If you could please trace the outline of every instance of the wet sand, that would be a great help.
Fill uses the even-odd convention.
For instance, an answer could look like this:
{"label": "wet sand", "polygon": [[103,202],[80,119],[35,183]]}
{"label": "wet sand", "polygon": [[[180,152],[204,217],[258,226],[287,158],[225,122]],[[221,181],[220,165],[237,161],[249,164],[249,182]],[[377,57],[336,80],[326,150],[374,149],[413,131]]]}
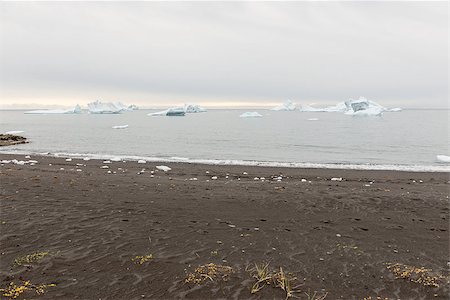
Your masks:
{"label": "wet sand", "polygon": [[[449,237],[449,174],[382,171],[366,171],[194,165],[179,163],[154,163],[86,161],[34,156],[0,155],[0,159],[37,160],[35,165],[4,164],[0,166],[0,288],[5,288],[12,282],[17,284],[29,280],[33,285],[54,283],[40,296],[31,289],[20,295],[18,299],[234,299],[283,299],[287,296],[281,289],[268,286],[253,295],[250,291],[255,281],[250,272],[254,264],[269,263],[271,269],[281,268],[298,278],[292,282],[300,299],[308,299],[305,293],[317,291],[317,296],[326,295],[326,299],[416,299],[448,299]],[[396,263],[430,269],[429,274],[439,278],[439,287],[428,286],[405,279],[396,279],[385,263]],[[184,282],[187,275],[199,266],[210,263],[232,267],[232,271],[227,279],[216,278],[197,284]],[[167,165],[173,169],[167,172],[157,171],[155,165]],[[146,255],[148,259],[140,264],[132,259]],[[331,177],[343,177],[342,181],[331,181]]]}

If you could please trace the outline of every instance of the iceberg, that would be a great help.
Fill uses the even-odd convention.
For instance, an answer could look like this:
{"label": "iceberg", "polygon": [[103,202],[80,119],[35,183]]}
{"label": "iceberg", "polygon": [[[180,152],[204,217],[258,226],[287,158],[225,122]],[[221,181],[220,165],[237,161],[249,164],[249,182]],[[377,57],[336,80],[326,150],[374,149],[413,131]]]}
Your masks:
{"label": "iceberg", "polygon": [[341,102],[333,106],[325,107],[321,108],[313,107],[309,105],[300,106],[300,108],[299,110],[303,112],[345,112],[347,109],[345,102]]}
{"label": "iceberg", "polygon": [[448,163],[450,163],[450,156],[444,155],[437,155],[436,157],[438,161]]}
{"label": "iceberg", "polygon": [[262,115],[257,112],[246,112],[242,114],[239,116],[242,118],[247,118],[262,117]]}
{"label": "iceberg", "polygon": [[119,102],[114,103],[110,102],[101,102],[97,100],[97,101],[89,103],[88,102],[88,107],[89,113],[94,114],[115,114],[120,113],[123,111],[127,110],[125,105]]}
{"label": "iceberg", "polygon": [[286,100],[285,102],[280,105],[273,108],[270,110],[277,111],[292,111],[296,110],[296,104],[294,103],[290,100]]}
{"label": "iceberg", "polygon": [[170,108],[166,110],[158,112],[150,113],[149,112],[148,116],[185,116],[186,111],[185,113],[184,107],[173,107],[175,108]]}
{"label": "iceberg", "polygon": [[184,104],[184,109],[185,113],[195,113],[206,112],[207,110],[203,108],[196,104]]}
{"label": "iceberg", "polygon": [[38,110],[23,112],[26,114],[80,114],[81,112],[81,107],[77,104],[73,109],[62,110],[62,109],[49,110],[49,109],[42,110]]}
{"label": "iceberg", "polygon": [[24,131],[20,130],[12,130],[14,131],[9,131],[5,132],[5,134],[14,135],[24,133]]}

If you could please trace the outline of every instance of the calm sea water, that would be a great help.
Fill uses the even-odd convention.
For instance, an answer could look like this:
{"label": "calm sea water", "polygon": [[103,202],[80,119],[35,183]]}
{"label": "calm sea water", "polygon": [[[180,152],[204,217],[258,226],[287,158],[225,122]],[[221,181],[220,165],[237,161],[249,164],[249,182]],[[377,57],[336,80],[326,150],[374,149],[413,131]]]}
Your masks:
{"label": "calm sea water", "polygon": [[[146,115],[151,110],[139,110],[115,115],[95,115],[84,113],[80,115],[28,115],[20,111],[0,111],[0,132],[15,130],[24,130],[23,135],[30,139],[30,144],[1,148],[0,152],[23,151],[35,153],[45,152],[97,156],[107,156],[159,158],[184,161],[190,159],[214,163],[244,163],[249,161],[291,163],[299,163],[304,166],[318,166],[331,164],[351,168],[357,166],[364,168],[410,168],[414,166],[428,170],[449,170],[449,165],[437,161],[436,155],[440,154],[449,155],[449,122],[450,110],[407,110],[397,113],[386,113],[381,117],[354,117],[336,113],[277,112],[266,110],[256,110],[264,116],[260,118],[240,118],[241,110],[211,110],[205,113],[189,114],[184,117],[151,117]],[[112,125],[129,125],[128,129],[112,129]],[[315,121],[310,121],[311,118],[319,118]],[[218,160],[233,160],[227,162]]]}

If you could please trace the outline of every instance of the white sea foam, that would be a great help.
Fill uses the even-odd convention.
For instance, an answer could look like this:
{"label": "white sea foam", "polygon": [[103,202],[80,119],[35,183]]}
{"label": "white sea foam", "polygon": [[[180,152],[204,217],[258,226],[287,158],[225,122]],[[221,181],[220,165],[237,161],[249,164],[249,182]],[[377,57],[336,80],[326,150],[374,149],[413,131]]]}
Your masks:
{"label": "white sea foam", "polygon": [[[123,160],[130,161],[163,162],[168,163],[186,163],[210,165],[227,165],[250,166],[273,167],[300,168],[325,169],[338,169],[361,170],[388,170],[399,171],[422,172],[450,172],[450,165],[406,165],[384,164],[364,164],[330,163],[289,162],[262,161],[240,160],[212,159],[176,159],[164,157],[156,157],[134,156],[127,155],[119,157]],[[54,157],[62,157],[80,159],[88,158],[102,160],[109,159],[114,155],[108,154],[71,153],[62,152],[56,153],[37,153],[19,150],[0,150],[1,154],[35,155]]]}

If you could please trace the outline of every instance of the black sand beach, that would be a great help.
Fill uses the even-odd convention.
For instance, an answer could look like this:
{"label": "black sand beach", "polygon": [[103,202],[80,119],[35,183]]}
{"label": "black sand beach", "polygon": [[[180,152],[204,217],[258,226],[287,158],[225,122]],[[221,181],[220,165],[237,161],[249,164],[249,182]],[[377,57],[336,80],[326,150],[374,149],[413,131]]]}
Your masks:
{"label": "black sand beach", "polygon": [[[87,161],[35,156],[0,155],[0,160],[20,159],[39,161],[33,165],[3,164],[0,168],[0,287],[5,300],[18,291],[17,299],[285,299],[287,294],[304,299],[448,299],[449,245],[449,174],[382,171],[367,171],[195,165],[179,163],[152,163]],[[260,267],[268,264],[269,278],[257,284],[255,264]],[[173,169],[166,172],[155,169],[156,165],[167,165]],[[291,284],[283,290],[280,278],[280,266],[286,283]]]}

